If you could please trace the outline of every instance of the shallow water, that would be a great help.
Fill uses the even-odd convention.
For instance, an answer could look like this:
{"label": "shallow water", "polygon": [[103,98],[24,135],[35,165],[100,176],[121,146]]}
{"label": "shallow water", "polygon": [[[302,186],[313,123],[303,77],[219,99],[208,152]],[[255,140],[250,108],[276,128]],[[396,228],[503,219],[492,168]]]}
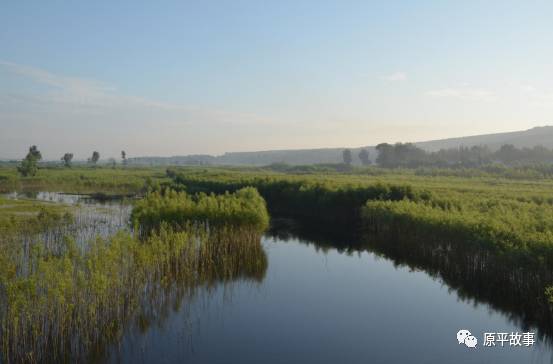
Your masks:
{"label": "shallow water", "polygon": [[[324,250],[316,241],[306,242],[292,236],[285,238],[265,237],[262,243],[269,260],[265,279],[260,283],[237,281],[199,292],[143,333],[133,332],[127,334],[118,348],[112,350],[110,362],[146,363],[372,363],[550,363],[552,356],[551,344],[541,341],[529,347],[498,346],[491,348],[482,346],[483,332],[538,332],[532,328],[524,328],[487,304],[478,303],[477,299],[460,299],[457,292],[423,272],[395,266],[393,261],[366,251],[349,254],[325,245]],[[471,349],[457,341],[456,334],[459,329],[469,329],[478,340],[477,348]]]}
{"label": "shallow water", "polygon": [[[465,288],[461,294],[442,281],[437,274],[408,268],[390,256],[374,253],[372,248],[350,237],[294,233],[285,226],[274,229],[263,238],[262,245],[269,261],[263,272],[252,272],[235,280],[197,289],[191,294],[177,295],[168,307],[152,307],[157,317],[146,326],[131,325],[118,345],[107,348],[107,360],[102,352],[100,362],[148,363],[456,363],[552,363],[552,345],[533,327],[525,327],[517,314],[503,309],[499,297],[491,302],[480,297],[477,292]],[[75,232],[82,242],[97,234],[109,235],[120,229],[127,229],[131,206],[123,201],[100,202],[86,196],[51,193],[40,193],[30,196],[12,195],[8,198],[30,198],[77,206]],[[490,348],[482,346],[484,332],[534,332],[538,341],[532,346],[512,347],[507,343]],[[469,329],[479,342],[473,350],[457,342],[456,333],[461,329]],[[467,284],[454,282],[454,286],[463,288]],[[316,233],[317,229],[311,228],[310,233]]]}
{"label": "shallow water", "polygon": [[[21,200],[34,200],[53,203],[62,204],[74,207],[70,212],[74,217],[74,223],[64,229],[63,233],[73,236],[78,244],[83,246],[90,240],[100,236],[105,238],[116,233],[117,231],[129,228],[129,222],[132,206],[129,201],[119,198],[102,201],[94,198],[89,195],[79,194],[70,194],[54,192],[39,191],[41,192],[15,192],[3,195],[6,199]],[[53,232],[55,235],[54,239],[58,237],[58,232]],[[52,234],[52,232],[46,232],[45,235]]]}

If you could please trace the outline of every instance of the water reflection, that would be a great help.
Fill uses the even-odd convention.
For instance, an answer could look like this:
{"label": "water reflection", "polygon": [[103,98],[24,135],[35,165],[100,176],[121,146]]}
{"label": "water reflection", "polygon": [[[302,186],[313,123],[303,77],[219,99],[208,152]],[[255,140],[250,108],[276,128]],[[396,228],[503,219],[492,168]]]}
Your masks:
{"label": "water reflection", "polygon": [[486,251],[475,249],[455,249],[455,246],[439,241],[414,241],[404,236],[400,240],[398,236],[380,236],[364,231],[359,227],[345,231],[309,224],[302,224],[296,221],[282,218],[276,220],[268,235],[277,239],[288,239],[296,237],[304,244],[315,246],[316,250],[327,251],[335,249],[342,253],[351,254],[363,252],[369,252],[391,260],[396,267],[407,267],[411,270],[424,272],[434,279],[441,281],[463,301],[470,302],[475,305],[486,304],[505,315],[515,325],[524,330],[537,329],[540,338],[547,341],[549,345],[553,345],[553,312],[544,295],[543,287],[552,283],[552,272],[536,271],[529,267],[514,269],[505,260],[497,259]]}
{"label": "water reflection", "polygon": [[39,234],[25,235],[23,241],[25,245],[36,241],[52,242],[58,241],[65,236],[73,236],[80,247],[85,248],[87,242],[98,237],[106,238],[122,230],[130,230],[129,221],[132,210],[131,199],[127,197],[115,196],[108,198],[95,195],[71,194],[42,191],[27,191],[23,192],[14,192],[3,195],[6,199],[19,200],[32,200],[66,205],[72,207],[69,212],[74,218],[68,223],[60,224],[44,231]]}
{"label": "water reflection", "polygon": [[[147,337],[156,331],[175,324],[172,320],[177,312],[180,316],[179,326],[181,338],[190,338],[192,333],[189,329],[190,308],[192,303],[209,302],[218,291],[231,292],[235,283],[258,285],[263,283],[268,266],[268,257],[260,241],[244,241],[240,242],[222,241],[215,239],[210,241],[206,244],[216,246],[215,248],[203,247],[201,251],[208,251],[207,255],[201,252],[189,274],[175,274],[164,277],[164,283],[158,286],[144,297],[140,309],[127,327],[123,336],[122,343],[100,346],[100,350],[94,352],[90,360],[94,362],[117,362],[121,361],[130,362],[132,357],[137,354],[135,346],[143,337]],[[225,249],[220,249],[221,245],[227,245],[232,244]],[[127,351],[129,346],[134,348],[131,352]]]}
{"label": "water reflection", "polygon": [[544,294],[544,287],[552,283],[551,272],[539,271],[530,267],[518,268],[505,259],[491,255],[488,251],[476,249],[459,249],[452,245],[429,241],[419,242],[415,245],[410,239],[394,239],[367,234],[364,238],[363,248],[374,252],[394,261],[397,266],[406,266],[414,270],[421,270],[435,279],[438,279],[454,290],[460,299],[477,304],[487,304],[495,310],[503,313],[517,326],[523,330],[538,329],[539,337],[553,344],[553,317],[551,307]]}
{"label": "water reflection", "polygon": [[470,298],[466,298],[456,285],[448,286],[443,278],[413,261],[408,264],[392,253],[387,254],[369,241],[351,231],[345,232],[330,231],[319,226],[307,226],[291,220],[273,219],[273,226],[261,243],[270,260],[263,280],[253,287],[241,278],[228,285],[215,285],[210,288],[200,287],[176,310],[167,311],[162,325],[153,325],[143,332],[128,332],[110,358],[109,362],[142,363],[158,362],[163,363],[277,363],[290,362],[313,363],[496,363],[546,363],[551,361],[551,346],[542,341],[531,348],[516,349],[506,348],[485,349],[480,346],[473,352],[457,344],[456,333],[462,326],[469,328],[482,339],[483,330],[522,331],[526,328],[509,312],[504,312],[468,288]]}
{"label": "water reflection", "polygon": [[[17,342],[17,338],[10,337],[15,344],[10,346],[10,350],[2,350],[9,360],[19,361],[29,356],[29,361],[53,362],[78,361],[104,362],[110,357],[116,357],[119,338],[126,332],[132,335],[139,335],[163,326],[172,312],[183,310],[189,300],[193,300],[201,290],[202,296],[221,287],[230,287],[235,282],[258,284],[263,281],[268,264],[268,260],[260,241],[259,235],[239,238],[213,230],[199,224],[188,230],[190,239],[182,252],[172,258],[171,263],[146,272],[137,271],[136,275],[146,274],[143,284],[128,282],[127,285],[138,288],[124,293],[113,301],[113,309],[103,307],[116,315],[111,324],[102,325],[99,318],[92,314],[87,323],[79,326],[72,336],[60,339],[59,345],[47,344],[58,339],[54,330],[51,339],[48,334],[33,338],[33,332],[27,332],[30,339]],[[123,201],[98,201],[90,196],[49,193],[38,193],[34,195],[13,194],[7,197],[14,199],[29,198],[74,206],[71,210],[73,219],[55,214],[46,216],[44,222],[39,212],[37,219],[43,223],[39,229],[24,229],[3,243],[2,247],[14,252],[9,260],[19,262],[18,277],[26,277],[29,272],[31,247],[39,246],[56,255],[64,249],[66,236],[74,237],[84,251],[88,249],[89,243],[99,236],[108,237],[122,230],[129,230],[130,203]],[[0,301],[0,322],[7,322],[9,308]],[[171,235],[166,239],[160,234],[160,240],[170,247]],[[0,299],[4,292],[5,282],[0,282]],[[9,335],[0,326],[0,345],[4,334]],[[89,307],[83,303],[81,310],[88,312]],[[54,327],[57,322],[53,322],[42,327]],[[98,307],[99,317],[103,311]]]}
{"label": "water reflection", "polygon": [[[194,277],[178,275],[170,277],[169,284],[150,287],[135,315],[126,323],[122,341],[115,345],[110,341],[100,342],[89,360],[97,362],[252,362],[360,362],[419,363],[470,362],[551,362],[551,311],[542,298],[541,286],[549,273],[515,270],[480,251],[456,250],[442,242],[431,241],[419,242],[360,233],[357,228],[341,230],[284,219],[273,219],[272,227],[263,243],[246,245],[233,253],[204,259],[218,262]],[[483,328],[503,330],[538,331],[542,342],[533,350],[478,352],[489,356],[475,356],[456,345],[454,336],[459,324],[471,326],[474,331],[480,321]],[[122,214],[111,226],[126,226],[127,215]],[[104,208],[107,204],[97,204],[94,208]],[[74,201],[83,207],[87,203]]]}
{"label": "water reflection", "polygon": [[74,194],[58,192],[42,191],[14,191],[14,192],[3,194],[3,197],[14,200],[33,200],[66,204],[73,205],[83,204],[88,205],[102,205],[104,206],[117,205],[124,201],[133,199],[133,195],[108,195],[100,193],[92,194]]}

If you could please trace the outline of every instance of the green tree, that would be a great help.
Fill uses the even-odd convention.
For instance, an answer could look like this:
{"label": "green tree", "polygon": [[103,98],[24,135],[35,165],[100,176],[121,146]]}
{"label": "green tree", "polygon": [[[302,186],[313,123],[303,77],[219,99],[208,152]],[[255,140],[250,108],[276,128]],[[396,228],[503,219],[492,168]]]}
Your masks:
{"label": "green tree", "polygon": [[366,166],[371,164],[371,162],[369,158],[369,153],[367,149],[361,149],[361,150],[358,155],[360,160],[361,160],[362,165],[364,165]]}
{"label": "green tree", "polygon": [[25,177],[30,176],[35,176],[38,170],[38,163],[42,158],[41,153],[35,145],[34,145],[29,148],[29,152],[18,167],[18,170],[21,175]]}
{"label": "green tree", "polygon": [[386,167],[387,168],[395,166],[395,151],[394,146],[387,143],[381,143],[376,146],[378,153],[376,160],[377,164],[382,167]]}
{"label": "green tree", "polygon": [[121,152],[121,157],[123,165],[126,165],[127,164],[126,153],[123,149]]}
{"label": "green tree", "polygon": [[71,153],[65,153],[61,159],[62,160],[65,167],[71,167],[71,163],[73,158],[73,154]]}
{"label": "green tree", "polygon": [[344,164],[350,165],[352,162],[352,155],[351,150],[347,149],[345,149],[342,154]]}
{"label": "green tree", "polygon": [[95,165],[99,160],[100,159],[100,155],[99,152],[95,151],[94,151],[91,158],[89,158],[89,162]]}

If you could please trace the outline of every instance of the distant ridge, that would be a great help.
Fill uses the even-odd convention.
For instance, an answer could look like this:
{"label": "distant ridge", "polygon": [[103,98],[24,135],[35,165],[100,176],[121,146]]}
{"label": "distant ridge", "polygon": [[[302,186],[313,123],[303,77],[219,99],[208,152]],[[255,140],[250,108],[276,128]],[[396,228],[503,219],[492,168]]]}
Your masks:
{"label": "distant ridge", "polygon": [[508,144],[512,144],[518,148],[529,147],[533,147],[539,145],[549,148],[553,148],[553,126],[544,126],[540,127],[536,127],[523,131],[508,132],[470,136],[452,138],[414,143],[418,146],[428,151],[435,151],[441,149],[453,148],[463,146],[485,145],[494,150],[498,149],[501,145]]}
{"label": "distant ridge", "polygon": [[[320,148],[316,149],[278,150],[247,152],[229,152],[220,156],[196,155],[165,157],[141,157],[128,159],[131,164],[156,165],[214,165],[261,166],[276,163],[283,163],[291,165],[299,165],[329,163],[338,163],[342,161],[342,151],[346,148]],[[509,132],[459,137],[444,139],[419,142],[413,142],[419,147],[428,151],[435,151],[442,149],[457,148],[461,146],[471,147],[476,145],[481,146],[487,146],[494,151],[504,144],[512,144],[518,148],[529,147],[540,145],[552,149],[553,145],[553,126],[543,126],[521,131]],[[358,157],[359,151],[364,148],[369,151],[370,158],[374,161],[377,154],[374,145],[360,148],[349,148],[352,152],[354,164],[360,164]]]}

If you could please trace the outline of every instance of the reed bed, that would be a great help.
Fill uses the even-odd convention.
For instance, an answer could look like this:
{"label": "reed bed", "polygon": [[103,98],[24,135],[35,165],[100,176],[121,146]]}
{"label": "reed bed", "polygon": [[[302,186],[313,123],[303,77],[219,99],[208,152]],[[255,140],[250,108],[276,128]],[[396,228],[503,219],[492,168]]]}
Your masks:
{"label": "reed bed", "polygon": [[[262,280],[268,263],[259,239],[269,220],[263,201],[255,191],[250,189],[220,197],[202,195],[194,197],[169,192],[163,195],[148,195],[144,202],[138,202],[133,218],[139,225],[142,220],[148,224],[136,227],[149,233],[142,235],[123,230],[111,236],[98,235],[84,245],[78,244],[71,229],[75,221],[74,217],[43,214],[28,220],[25,233],[19,225],[0,240],[0,339],[2,362],[65,362],[86,361],[115,342],[136,322],[145,322],[145,317],[156,316],[157,306],[166,301],[174,290],[182,292],[191,291],[200,286],[211,286],[217,283],[246,277],[255,281]],[[22,236],[27,237],[22,245]]]}
{"label": "reed bed", "polygon": [[536,299],[542,300],[545,294],[553,302],[553,272],[553,197],[551,180],[517,180],[498,178],[468,178],[414,175],[401,171],[391,174],[378,176],[340,175],[323,175],[319,174],[295,175],[259,171],[174,169],[167,172],[175,187],[183,190],[222,193],[247,186],[255,187],[267,201],[270,210],[288,216],[346,228],[353,230],[360,224],[373,234],[391,237],[390,244],[404,240],[410,242],[411,250],[421,249],[425,242],[435,241],[440,249],[473,252],[481,258],[478,264],[500,264],[506,267],[502,282],[508,287],[517,287],[518,294],[524,294],[525,287],[536,286],[535,282],[539,282],[540,287],[526,292],[539,292]]}
{"label": "reed bed", "polygon": [[185,190],[194,193],[200,192],[222,194],[249,187],[255,188],[266,201],[271,214],[329,223],[345,224],[358,222],[360,214],[360,209],[367,200],[427,200],[431,197],[428,191],[421,189],[416,189],[407,184],[400,183],[394,184],[377,181],[370,184],[361,184],[339,178],[334,179],[327,177],[309,176],[268,175],[257,173],[228,172],[220,174],[214,172],[198,173],[176,172],[169,169],[168,174],[173,180],[171,187],[180,190]]}
{"label": "reed bed", "polygon": [[186,193],[170,190],[149,193],[146,197],[136,203],[132,213],[132,219],[134,227],[140,230],[140,235],[143,236],[154,230],[163,222],[168,223],[177,228],[189,222],[201,222],[208,221],[211,227],[225,227],[225,229],[233,229],[236,234],[239,230],[246,234],[253,234],[257,239],[269,224],[269,215],[267,211],[265,202],[255,188],[242,188],[231,194],[227,192],[221,195],[200,193],[193,196]]}

